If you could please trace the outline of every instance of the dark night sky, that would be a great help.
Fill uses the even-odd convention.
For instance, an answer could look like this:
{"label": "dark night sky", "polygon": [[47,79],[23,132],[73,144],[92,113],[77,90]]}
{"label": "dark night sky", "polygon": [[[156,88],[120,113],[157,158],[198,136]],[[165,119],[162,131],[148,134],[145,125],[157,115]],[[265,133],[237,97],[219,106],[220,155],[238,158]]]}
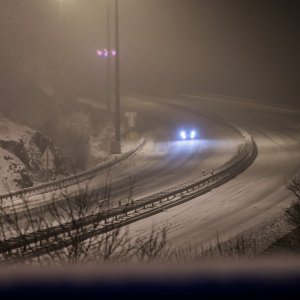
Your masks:
{"label": "dark night sky", "polygon": [[[299,79],[300,57],[300,18],[299,14],[300,1],[290,0],[131,0],[120,0],[121,48],[122,88],[134,90],[200,91],[241,96],[275,102],[299,105],[300,91]],[[62,0],[62,8],[59,4],[60,0],[0,0],[0,61],[1,65],[0,78],[4,82],[22,79],[25,75],[20,70],[23,66],[38,77],[42,73],[45,78],[60,78],[60,84],[72,90],[73,95],[80,96],[97,97],[99,91],[105,87],[105,64],[95,54],[96,47],[105,47],[105,0]]]}

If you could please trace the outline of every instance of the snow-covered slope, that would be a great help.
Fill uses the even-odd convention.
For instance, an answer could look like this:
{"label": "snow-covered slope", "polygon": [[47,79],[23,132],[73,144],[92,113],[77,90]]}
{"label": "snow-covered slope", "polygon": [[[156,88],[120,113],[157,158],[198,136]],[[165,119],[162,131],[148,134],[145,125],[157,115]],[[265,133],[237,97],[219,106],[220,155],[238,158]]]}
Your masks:
{"label": "snow-covered slope", "polygon": [[1,116],[0,121],[0,174],[1,178],[0,183],[0,193],[4,193],[9,191],[28,187],[33,185],[35,180],[36,180],[40,177],[40,173],[44,168],[42,164],[42,154],[48,143],[48,139],[36,131],[26,126],[20,126]]}

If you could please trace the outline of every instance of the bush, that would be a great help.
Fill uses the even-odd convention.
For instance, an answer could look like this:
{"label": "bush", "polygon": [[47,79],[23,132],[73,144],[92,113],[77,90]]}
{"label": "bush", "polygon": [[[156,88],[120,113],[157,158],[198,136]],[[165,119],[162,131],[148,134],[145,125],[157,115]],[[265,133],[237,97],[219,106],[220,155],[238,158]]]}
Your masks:
{"label": "bush", "polygon": [[286,186],[288,190],[289,190],[296,196],[295,199],[292,204],[286,211],[288,218],[288,222],[292,225],[296,227],[300,228],[300,178],[298,177],[294,177],[288,182]]}
{"label": "bush", "polygon": [[115,220],[103,220],[103,215],[110,211],[109,207],[110,197],[110,186],[106,187],[103,195],[98,191],[88,191],[86,186],[83,191],[78,185],[78,195],[74,197],[67,194],[62,194],[62,200],[58,201],[53,200],[50,204],[43,208],[31,209],[28,200],[23,199],[25,210],[21,213],[17,212],[16,205],[12,202],[12,211],[9,212],[1,206],[0,211],[0,261],[9,265],[22,264],[38,264],[42,265],[55,264],[81,264],[91,262],[95,263],[132,261],[149,262],[162,256],[166,243],[166,229],[157,230],[153,227],[150,235],[131,240],[126,229],[121,228],[116,222],[120,222],[122,218]]}

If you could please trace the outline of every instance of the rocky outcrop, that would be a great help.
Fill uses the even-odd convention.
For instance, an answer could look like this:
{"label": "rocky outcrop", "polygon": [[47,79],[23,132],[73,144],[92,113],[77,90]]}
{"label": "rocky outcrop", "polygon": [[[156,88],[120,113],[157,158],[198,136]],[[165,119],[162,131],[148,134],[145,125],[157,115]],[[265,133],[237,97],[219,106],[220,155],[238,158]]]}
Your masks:
{"label": "rocky outcrop", "polygon": [[20,179],[16,178],[15,181],[18,186],[18,187],[23,188],[25,188],[33,186],[33,182],[31,178],[28,174],[25,173],[27,172],[20,172],[20,177],[21,177]]}
{"label": "rocky outcrop", "polygon": [[45,158],[45,151],[51,151],[51,156],[53,160],[52,169],[56,174],[64,174],[63,160],[59,155],[59,153],[50,139],[44,136],[39,132],[24,126],[17,125],[2,117],[0,120],[0,174],[1,178],[0,183],[0,193],[22,188],[33,186],[35,182],[42,182],[49,177],[47,173],[51,171],[45,166],[44,156]]}
{"label": "rocky outcrop", "polygon": [[22,140],[18,141],[10,140],[0,140],[0,147],[10,152],[20,159],[24,164],[27,168],[28,170],[32,170],[32,168],[30,162],[30,158]]}
{"label": "rocky outcrop", "polygon": [[32,138],[33,143],[37,146],[41,153],[43,153],[48,145],[49,143],[53,145],[51,141],[49,141],[49,139],[44,136],[39,132],[35,132]]}
{"label": "rocky outcrop", "polygon": [[17,157],[10,152],[0,147],[0,192],[3,193],[13,190],[33,186],[33,181],[29,172],[23,162]]}

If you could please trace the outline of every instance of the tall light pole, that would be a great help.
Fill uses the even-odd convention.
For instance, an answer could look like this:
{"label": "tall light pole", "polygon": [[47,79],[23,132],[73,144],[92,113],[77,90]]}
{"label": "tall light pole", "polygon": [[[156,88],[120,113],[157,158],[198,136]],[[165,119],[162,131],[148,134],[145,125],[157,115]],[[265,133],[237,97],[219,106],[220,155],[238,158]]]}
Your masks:
{"label": "tall light pole", "polygon": [[110,79],[111,75],[110,68],[111,57],[115,57],[115,72],[114,76],[115,82],[114,81],[115,93],[115,98],[114,121],[114,127],[115,131],[114,135],[114,139],[111,143],[111,154],[121,154],[121,124],[120,93],[120,63],[119,31],[119,1],[117,0],[114,1],[114,5],[115,11],[114,10],[115,32],[115,48],[113,51],[110,47],[110,1],[112,0],[107,0],[107,48],[101,50],[97,50],[97,55],[103,57],[107,59],[107,108],[109,113],[111,111],[110,100],[111,96],[110,83]]}
{"label": "tall light pole", "polygon": [[121,112],[120,107],[120,60],[119,33],[119,1],[115,0],[115,49],[116,53],[115,58],[115,119],[114,117],[115,125],[115,135],[114,140],[111,144],[111,153],[114,154],[120,154],[121,152],[121,144],[120,115]]}
{"label": "tall light pole", "polygon": [[107,62],[106,66],[107,70],[107,110],[109,115],[111,115],[111,74],[110,70],[111,62],[111,56],[110,54],[112,54],[110,50],[110,12],[111,14],[110,8],[110,4],[111,0],[107,0],[107,48],[109,53],[108,57],[107,55]]}

